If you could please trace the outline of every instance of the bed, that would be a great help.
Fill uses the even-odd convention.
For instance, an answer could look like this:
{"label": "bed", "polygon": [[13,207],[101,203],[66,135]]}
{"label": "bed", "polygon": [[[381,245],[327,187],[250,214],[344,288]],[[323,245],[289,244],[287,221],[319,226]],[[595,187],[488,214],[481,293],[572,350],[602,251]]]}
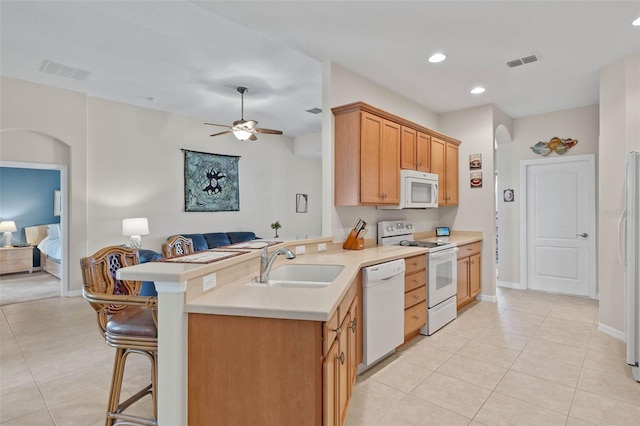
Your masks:
{"label": "bed", "polygon": [[60,224],[46,224],[29,227],[25,227],[25,232],[27,243],[37,247],[40,252],[40,262],[41,270],[45,271],[58,278],[61,278],[61,265],[60,261],[61,257]]}

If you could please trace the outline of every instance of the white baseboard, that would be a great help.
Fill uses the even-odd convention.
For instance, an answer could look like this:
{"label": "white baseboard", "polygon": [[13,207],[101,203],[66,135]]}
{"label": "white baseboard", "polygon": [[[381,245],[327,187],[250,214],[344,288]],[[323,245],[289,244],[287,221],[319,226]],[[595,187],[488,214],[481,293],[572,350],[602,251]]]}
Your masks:
{"label": "white baseboard", "polygon": [[489,302],[495,303],[497,302],[497,298],[494,294],[494,296],[491,296],[479,294],[480,295],[476,296],[476,300],[484,301]]}
{"label": "white baseboard", "polygon": [[603,333],[607,335],[623,342],[627,341],[626,340],[626,336],[624,331],[621,331],[605,325],[599,322],[598,325],[598,330]]}
{"label": "white baseboard", "polygon": [[74,291],[68,291],[65,295],[65,297],[78,297],[82,296],[82,290],[76,290]]}
{"label": "white baseboard", "polygon": [[521,290],[525,290],[524,286],[520,283],[508,282],[504,281],[496,280],[496,284],[498,287],[516,289]]}

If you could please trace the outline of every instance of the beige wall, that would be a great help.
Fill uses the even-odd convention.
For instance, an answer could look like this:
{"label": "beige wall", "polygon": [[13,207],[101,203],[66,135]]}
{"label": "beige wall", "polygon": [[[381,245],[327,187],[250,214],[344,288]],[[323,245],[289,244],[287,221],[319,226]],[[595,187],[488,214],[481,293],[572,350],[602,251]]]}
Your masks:
{"label": "beige wall", "polygon": [[601,330],[617,337],[623,339],[625,327],[624,320],[624,265],[618,258],[618,249],[620,242],[619,218],[624,208],[625,165],[627,152],[640,148],[640,65],[640,54],[621,59],[600,70],[600,136],[598,153],[599,159],[599,169],[598,250],[599,259],[598,266],[600,303],[599,308],[599,326]]}
{"label": "beige wall", "polygon": [[[143,247],[158,250],[167,236],[175,233],[250,230],[263,237],[274,237],[269,225],[277,219],[282,225],[279,235],[286,238],[307,235],[319,235],[321,231],[321,160],[297,157],[293,153],[293,140],[285,136],[263,136],[257,141],[238,142],[233,136],[210,138],[211,128],[202,124],[202,120],[95,98],[89,98],[84,94],[2,77],[1,106],[0,161],[55,164],[68,165],[69,187],[69,248],[66,254],[68,269],[68,290],[75,291],[81,290],[81,276],[77,260],[106,245],[127,243],[127,238],[121,235],[122,218],[143,216],[149,219],[151,234],[143,237]],[[199,151],[239,156],[240,212],[185,213],[183,195],[183,158],[181,148]],[[309,194],[309,212],[305,214],[295,212],[295,193]]]}
{"label": "beige wall", "polygon": [[78,259],[86,254],[88,238],[87,207],[87,99],[85,94],[26,82],[10,78],[2,77],[0,95],[0,130],[0,161],[66,165],[68,180],[67,196],[68,202],[68,215],[62,219],[68,224],[66,233],[70,237],[67,245],[63,247],[63,256],[70,260],[64,276],[64,292],[81,290],[81,278]]}
{"label": "beige wall", "polygon": [[[478,107],[439,115],[440,131],[462,141],[459,147],[460,204],[458,208],[450,207],[439,208],[440,214],[440,222],[455,229],[479,231],[483,232],[482,257],[482,283],[481,296],[486,300],[495,300],[495,245],[494,170],[493,147],[494,133],[493,116],[494,112],[491,104]],[[483,183],[481,188],[470,188],[469,154],[482,154],[482,163]]]}
{"label": "beige wall", "polygon": [[[599,111],[598,104],[584,107],[513,119],[512,143],[497,144],[496,161],[498,173],[498,199],[499,243],[498,280],[517,287],[520,283],[520,164],[521,160],[545,158],[535,153],[529,148],[539,141],[548,142],[553,136],[576,139],[580,142],[563,156],[596,153],[598,149],[598,136],[599,132],[598,117]],[[503,191],[508,188],[515,190],[515,202],[504,202],[502,196]],[[558,156],[558,154],[552,153],[549,158]]]}

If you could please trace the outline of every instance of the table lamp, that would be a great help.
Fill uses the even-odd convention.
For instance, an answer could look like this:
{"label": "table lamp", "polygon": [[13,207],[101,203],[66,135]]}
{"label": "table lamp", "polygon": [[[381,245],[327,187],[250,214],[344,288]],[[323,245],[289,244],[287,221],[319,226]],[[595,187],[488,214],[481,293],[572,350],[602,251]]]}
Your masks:
{"label": "table lamp", "polygon": [[147,218],[129,218],[127,219],[123,219],[122,224],[122,236],[130,236],[130,244],[132,248],[141,249],[141,235],[149,235],[149,229],[148,222]]}
{"label": "table lamp", "polygon": [[3,240],[4,242],[3,247],[12,247],[12,232],[16,232],[17,228],[14,221],[2,221],[0,224],[0,232],[3,232]]}

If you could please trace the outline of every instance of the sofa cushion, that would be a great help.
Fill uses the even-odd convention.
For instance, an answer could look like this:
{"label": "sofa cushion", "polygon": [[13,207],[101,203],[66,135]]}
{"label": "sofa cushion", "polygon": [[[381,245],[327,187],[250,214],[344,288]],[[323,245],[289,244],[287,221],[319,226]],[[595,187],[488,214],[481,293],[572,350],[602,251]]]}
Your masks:
{"label": "sofa cushion", "polygon": [[217,232],[215,233],[209,233],[203,234],[205,238],[209,248],[211,249],[222,246],[230,245],[231,243],[228,234],[225,232]]}
{"label": "sofa cushion", "polygon": [[207,241],[204,236],[204,234],[198,233],[196,234],[180,234],[187,238],[190,238],[193,242],[194,249],[197,253],[197,251],[202,251],[207,250],[210,248],[207,243]]}
{"label": "sofa cushion", "polygon": [[256,239],[256,236],[254,232],[227,232],[231,244],[239,243],[241,242],[250,241]]}

